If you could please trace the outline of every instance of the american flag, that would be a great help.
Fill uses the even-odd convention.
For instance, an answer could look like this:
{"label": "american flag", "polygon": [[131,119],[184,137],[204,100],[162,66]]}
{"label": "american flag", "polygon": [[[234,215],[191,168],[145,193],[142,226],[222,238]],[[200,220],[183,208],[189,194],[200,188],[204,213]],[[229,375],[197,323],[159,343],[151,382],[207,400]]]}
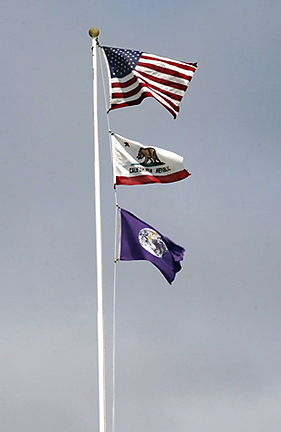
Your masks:
{"label": "american flag", "polygon": [[140,104],[145,97],[153,97],[167,109],[175,118],[179,112],[179,106],[182,98],[197,68],[197,63],[189,63],[173,60],[160,56],[134,50],[109,47],[102,47],[105,53],[109,66],[111,78],[111,87],[110,110]]}

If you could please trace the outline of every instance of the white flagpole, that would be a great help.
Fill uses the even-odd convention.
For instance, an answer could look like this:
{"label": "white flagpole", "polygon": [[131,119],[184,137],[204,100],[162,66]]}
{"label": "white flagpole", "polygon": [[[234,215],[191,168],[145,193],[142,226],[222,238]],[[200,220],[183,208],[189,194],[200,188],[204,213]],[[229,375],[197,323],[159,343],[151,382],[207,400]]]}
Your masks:
{"label": "white flagpole", "polygon": [[106,432],[106,407],[105,384],[105,361],[104,338],[103,298],[102,262],[102,241],[101,218],[100,176],[99,136],[98,131],[98,115],[97,72],[97,51],[99,30],[96,28],[91,28],[88,33],[92,39],[92,51],[93,73],[93,110],[94,132],[94,168],[95,190],[95,208],[96,230],[96,260],[97,282],[97,325],[98,347],[98,383],[99,405],[99,432]]}

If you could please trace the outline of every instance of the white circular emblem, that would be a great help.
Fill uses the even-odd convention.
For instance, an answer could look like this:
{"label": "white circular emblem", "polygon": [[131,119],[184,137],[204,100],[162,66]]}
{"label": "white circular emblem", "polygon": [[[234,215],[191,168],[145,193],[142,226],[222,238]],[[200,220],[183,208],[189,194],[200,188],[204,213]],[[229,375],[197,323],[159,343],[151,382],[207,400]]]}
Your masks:
{"label": "white circular emblem", "polygon": [[139,231],[138,237],[140,245],[146,250],[153,255],[161,258],[162,257],[167,253],[168,249],[166,245],[159,234],[155,231],[149,228],[144,228]]}

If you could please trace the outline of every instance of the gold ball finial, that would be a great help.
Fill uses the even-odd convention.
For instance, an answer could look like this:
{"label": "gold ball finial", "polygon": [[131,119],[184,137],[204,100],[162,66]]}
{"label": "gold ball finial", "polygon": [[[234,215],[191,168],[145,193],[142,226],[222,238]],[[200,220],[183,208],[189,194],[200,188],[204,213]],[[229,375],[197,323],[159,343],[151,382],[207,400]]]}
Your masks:
{"label": "gold ball finial", "polygon": [[99,36],[99,32],[100,33],[98,28],[94,27],[93,27],[89,29],[89,36],[92,38],[97,38]]}

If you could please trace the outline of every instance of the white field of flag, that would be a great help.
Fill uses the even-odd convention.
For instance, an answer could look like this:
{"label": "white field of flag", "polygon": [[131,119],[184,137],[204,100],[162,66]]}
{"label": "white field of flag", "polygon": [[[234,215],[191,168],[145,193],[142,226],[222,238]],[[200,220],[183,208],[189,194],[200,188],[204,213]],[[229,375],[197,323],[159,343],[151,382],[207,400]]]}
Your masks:
{"label": "white field of flag", "polygon": [[111,137],[113,158],[113,168],[114,184],[119,185],[136,185],[152,183],[169,183],[181,180],[191,175],[184,167],[183,162],[183,157],[175,153],[158,147],[146,146],[138,142],[124,137],[115,133],[111,133]]}

